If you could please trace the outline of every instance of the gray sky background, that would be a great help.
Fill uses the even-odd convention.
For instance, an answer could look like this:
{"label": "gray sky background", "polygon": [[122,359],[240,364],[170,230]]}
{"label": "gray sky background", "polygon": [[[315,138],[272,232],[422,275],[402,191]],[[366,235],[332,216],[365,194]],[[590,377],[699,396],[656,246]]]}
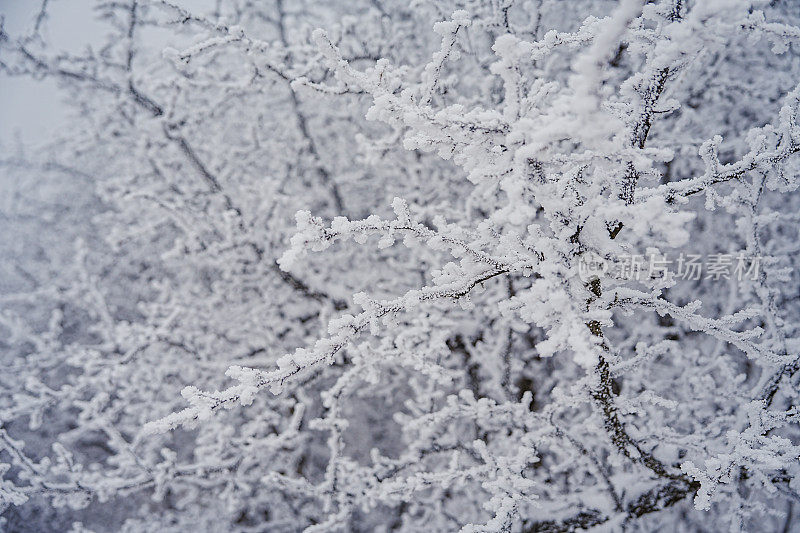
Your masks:
{"label": "gray sky background", "polygon": [[[53,80],[33,80],[29,78],[8,77],[0,72],[0,143],[6,147],[13,146],[18,138],[27,146],[35,147],[49,142],[59,130],[65,127],[66,117],[61,100],[62,94]],[[99,39],[104,29],[94,20],[90,0],[51,0],[48,10],[49,17],[45,24],[43,33],[55,49],[79,52]],[[3,18],[6,31],[13,36],[24,34],[32,25],[41,3],[36,0],[0,0],[0,14]]]}
{"label": "gray sky background", "polygon": [[[61,102],[62,94],[54,80],[10,77],[0,73],[0,150],[13,149],[18,138],[26,146],[33,148],[47,143],[55,138],[57,134],[67,126],[65,107]],[[51,51],[64,51],[78,54],[93,46],[98,48],[108,27],[95,20],[93,10],[96,0],[50,0],[48,6],[48,17],[43,27],[43,33]],[[31,29],[41,4],[41,0],[0,0],[0,16],[4,19],[5,30],[13,37],[23,35]],[[187,45],[186,39],[166,32],[147,34],[148,45],[158,47]],[[207,0],[176,1],[175,3],[201,11],[213,5]]]}

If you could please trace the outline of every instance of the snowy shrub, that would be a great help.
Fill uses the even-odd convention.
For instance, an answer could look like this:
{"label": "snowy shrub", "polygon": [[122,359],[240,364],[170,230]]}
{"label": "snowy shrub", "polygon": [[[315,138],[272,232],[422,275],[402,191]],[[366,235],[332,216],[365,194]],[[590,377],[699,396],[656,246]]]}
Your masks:
{"label": "snowy shrub", "polygon": [[68,128],[42,151],[3,149],[1,272],[0,512],[8,531],[577,531],[789,531],[798,528],[800,420],[800,234],[800,10],[795,0],[597,0],[227,1],[98,0],[93,8],[101,41],[81,49],[61,49],[46,37],[63,2],[43,2],[28,32],[0,31],[0,72],[58,82],[71,115]]}

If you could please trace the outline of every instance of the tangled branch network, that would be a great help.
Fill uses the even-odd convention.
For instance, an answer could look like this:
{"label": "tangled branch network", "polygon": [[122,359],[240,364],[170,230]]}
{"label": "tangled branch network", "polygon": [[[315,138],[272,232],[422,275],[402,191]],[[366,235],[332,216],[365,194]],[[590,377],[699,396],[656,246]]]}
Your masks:
{"label": "tangled branch network", "polygon": [[[0,145],[1,214],[6,230],[0,241],[0,528],[9,531],[122,531],[353,532],[800,531],[800,196],[800,10],[795,0],[510,0],[213,1],[139,0],[80,2],[45,0],[30,4],[25,24],[0,16],[0,78],[18,83],[42,83],[59,91],[66,123],[47,138]],[[708,271],[682,276],[685,256],[707,258]],[[71,36],[89,39],[79,47],[59,41],[72,9]],[[631,275],[630,257],[646,258],[650,268]]]}

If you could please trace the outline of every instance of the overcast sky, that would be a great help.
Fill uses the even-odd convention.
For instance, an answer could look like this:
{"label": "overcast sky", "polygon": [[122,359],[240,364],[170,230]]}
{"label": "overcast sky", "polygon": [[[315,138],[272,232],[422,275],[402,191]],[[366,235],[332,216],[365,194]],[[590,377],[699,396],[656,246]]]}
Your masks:
{"label": "overcast sky", "polygon": [[[7,146],[13,144],[17,136],[29,147],[39,146],[53,139],[60,130],[67,126],[65,109],[61,102],[62,95],[53,79],[33,80],[29,78],[11,78],[0,72],[0,144]],[[43,27],[43,32],[51,54],[55,51],[80,54],[89,47],[97,48],[104,40],[108,27],[95,20],[93,8],[97,0],[49,0],[46,21]],[[24,35],[32,26],[41,4],[41,0],[0,0],[0,15],[3,19],[6,30],[12,37]],[[151,33],[147,35],[148,44],[155,47],[181,46],[181,37],[165,33]],[[201,11],[213,5],[207,0],[176,1],[177,5],[190,5],[192,9]]]}
{"label": "overcast sky", "polygon": [[[26,145],[36,146],[51,140],[56,132],[65,126],[65,115],[60,100],[62,95],[53,80],[33,80],[29,78],[12,78],[0,73],[0,141],[5,145],[12,142],[17,134]],[[51,0],[48,11],[49,15],[43,33],[57,48],[78,51],[91,44],[93,39],[100,37],[102,31],[92,17],[91,0]],[[13,36],[22,34],[31,26],[41,3],[35,0],[0,0],[0,14],[3,18],[6,31]]]}

